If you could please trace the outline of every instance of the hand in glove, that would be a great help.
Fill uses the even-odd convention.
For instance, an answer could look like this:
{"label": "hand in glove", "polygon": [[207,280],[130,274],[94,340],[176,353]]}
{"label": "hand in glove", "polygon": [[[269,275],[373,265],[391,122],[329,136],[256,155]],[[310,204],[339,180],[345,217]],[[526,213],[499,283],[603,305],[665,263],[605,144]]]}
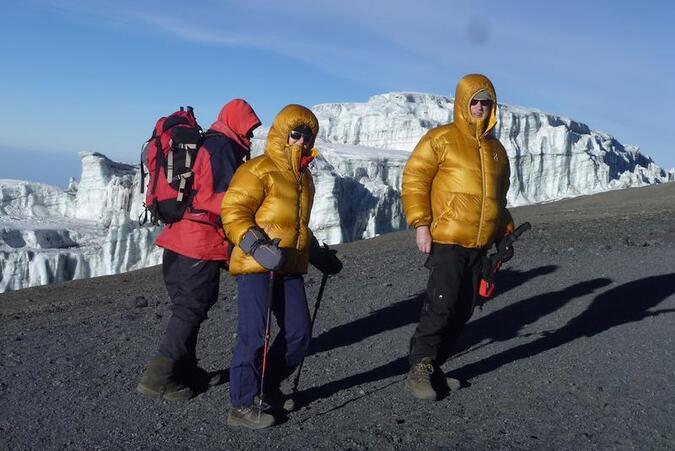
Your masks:
{"label": "hand in glove", "polygon": [[500,257],[501,262],[504,263],[508,261],[512,258],[514,254],[513,245],[513,238],[512,234],[508,233],[501,238],[497,240],[495,244],[497,249],[497,252]]}
{"label": "hand in glove", "polygon": [[337,251],[328,247],[327,244],[321,247],[315,237],[313,238],[310,244],[310,250],[309,257],[310,263],[323,273],[331,275],[337,274],[341,271],[343,266],[341,261],[336,255]]}
{"label": "hand in glove", "polygon": [[279,248],[280,239],[270,240],[268,236],[259,228],[250,228],[244,235],[239,245],[242,250],[253,257],[259,264],[269,271],[277,271],[282,267],[285,260],[283,250]]}

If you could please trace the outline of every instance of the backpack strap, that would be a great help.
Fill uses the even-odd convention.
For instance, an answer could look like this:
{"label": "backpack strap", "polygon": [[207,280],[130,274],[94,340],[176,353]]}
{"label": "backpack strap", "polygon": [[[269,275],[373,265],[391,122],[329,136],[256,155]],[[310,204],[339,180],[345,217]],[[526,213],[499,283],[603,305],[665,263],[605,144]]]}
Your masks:
{"label": "backpack strap", "polygon": [[142,156],[141,155],[140,162],[140,178],[141,176],[140,184],[140,193],[143,194],[144,192],[144,187],[145,183],[144,182],[146,174],[145,172],[143,160]]}
{"label": "backpack strap", "polygon": [[203,140],[213,137],[225,136],[223,133],[210,129],[205,132],[203,136]]}
{"label": "backpack strap", "polygon": [[179,176],[180,180],[180,182],[178,190],[178,194],[176,198],[177,202],[182,202],[184,197],[186,184],[187,184],[187,180],[193,175],[193,171],[189,171],[189,172],[184,173]]}
{"label": "backpack strap", "polygon": [[174,160],[173,150],[171,147],[168,153],[167,168],[166,177],[169,184],[171,183],[173,178]]}
{"label": "backpack strap", "polygon": [[147,163],[147,159],[148,145],[153,138],[154,134],[142,145],[140,157],[140,174],[141,178],[140,183],[140,192],[142,195],[145,191],[145,178],[149,175],[145,168],[145,164]]}
{"label": "backpack strap", "polygon": [[151,192],[155,194],[157,183],[157,178],[158,180],[157,174],[159,174],[161,170],[161,163],[164,158],[161,145],[161,140],[158,135],[155,139],[155,144],[157,149],[156,154],[157,154],[155,168],[155,176],[153,180],[153,184]]}
{"label": "backpack strap", "polygon": [[[185,161],[185,167],[188,168],[192,168],[192,157],[190,152],[188,151],[186,152]],[[198,149],[191,149],[195,151]]]}
{"label": "backpack strap", "polygon": [[147,206],[144,210],[144,212],[139,215],[139,219],[138,220],[139,226],[143,226],[146,222],[147,224],[148,216],[148,210]]}

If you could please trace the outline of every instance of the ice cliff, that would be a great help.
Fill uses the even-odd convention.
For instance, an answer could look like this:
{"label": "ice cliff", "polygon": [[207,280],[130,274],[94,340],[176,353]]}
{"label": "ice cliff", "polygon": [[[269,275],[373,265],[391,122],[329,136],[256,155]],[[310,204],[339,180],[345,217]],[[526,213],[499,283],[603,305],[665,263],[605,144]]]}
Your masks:
{"label": "ice cliff", "polygon": [[[636,146],[622,144],[609,134],[593,130],[584,123],[532,109],[499,104],[498,119],[495,135],[505,146],[511,163],[511,187],[508,198],[510,205],[523,205],[609,190],[669,181],[675,179],[675,172],[665,172],[648,157],[641,154]],[[432,128],[452,121],[454,103],[452,98],[429,94],[395,92],[371,97],[366,103],[319,104],[313,108],[320,120],[320,136],[330,142],[411,151],[424,133]]]}
{"label": "ice cliff", "polygon": [[[119,273],[159,263],[161,251],[152,245],[158,228],[137,225],[142,208],[139,168],[135,166],[114,162],[98,153],[81,153],[82,172],[79,183],[73,180],[67,190],[31,182],[0,180],[0,292],[60,281]],[[310,225],[319,239],[331,244],[365,238],[405,228],[399,193],[403,168],[410,152],[426,130],[452,120],[453,101],[448,97],[417,93],[390,93],[372,97],[367,103],[321,104],[312,108],[320,119],[321,133],[316,145],[321,154],[312,164],[316,188],[315,202]],[[496,135],[508,150],[512,173],[509,203],[515,205],[546,201],[595,192],[675,180],[675,170],[666,172],[632,146],[624,145],[608,134],[592,130],[586,125],[569,119],[525,108],[500,105]],[[263,151],[265,133],[263,129],[254,140],[254,154]]]}
{"label": "ice cliff", "polygon": [[82,153],[82,173],[80,182],[71,181],[68,190],[36,183],[10,180],[0,180],[0,292],[61,281],[113,274],[141,268],[158,263],[160,252],[152,245],[158,229],[138,226],[137,220],[142,200],[139,190],[140,176],[136,167],[113,162],[102,155],[94,153]]}

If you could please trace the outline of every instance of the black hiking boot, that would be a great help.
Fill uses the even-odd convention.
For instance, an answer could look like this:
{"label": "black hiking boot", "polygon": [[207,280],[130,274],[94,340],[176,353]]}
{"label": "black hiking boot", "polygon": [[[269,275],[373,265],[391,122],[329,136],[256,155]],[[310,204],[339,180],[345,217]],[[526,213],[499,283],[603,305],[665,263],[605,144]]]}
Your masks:
{"label": "black hiking boot", "polygon": [[176,375],[179,381],[189,386],[198,392],[206,391],[208,388],[219,385],[225,382],[224,375],[220,372],[215,372],[211,373],[198,366],[197,359],[186,358],[180,360],[176,368]]}
{"label": "black hiking boot", "polygon": [[434,372],[434,366],[431,358],[425,357],[418,363],[412,366],[405,381],[405,386],[415,398],[426,400],[436,400],[437,394],[432,385],[431,376]]}
{"label": "black hiking boot", "polygon": [[221,372],[209,372],[200,367],[197,366],[193,368],[191,375],[188,376],[190,381],[196,385],[212,387],[223,384],[226,381]]}
{"label": "black hiking boot", "polygon": [[256,430],[267,428],[275,424],[275,417],[272,415],[263,411],[256,403],[250,406],[240,407],[231,407],[228,414],[227,421],[227,425],[234,427],[243,427]]}
{"label": "black hiking boot", "polygon": [[192,398],[194,394],[191,388],[178,380],[175,374],[176,361],[162,356],[156,356],[148,363],[144,369],[137,387],[137,391],[141,394],[170,401],[185,400]]}
{"label": "black hiking boot", "polygon": [[284,393],[278,388],[271,390],[263,395],[263,402],[267,404],[273,410],[288,412],[291,412],[295,409],[296,405],[294,400],[291,396]]}

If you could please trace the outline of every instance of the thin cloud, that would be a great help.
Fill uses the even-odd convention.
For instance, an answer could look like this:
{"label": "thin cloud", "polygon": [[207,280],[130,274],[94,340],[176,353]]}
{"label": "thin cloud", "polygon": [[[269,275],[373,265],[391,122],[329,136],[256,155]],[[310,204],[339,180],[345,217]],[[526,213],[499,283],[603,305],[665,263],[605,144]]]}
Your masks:
{"label": "thin cloud", "polygon": [[[405,83],[416,74],[438,72],[438,66],[415,48],[396,46],[384,49],[383,43],[390,42],[389,36],[375,29],[369,31],[367,22],[354,21],[351,13],[340,14],[339,11],[363,11],[363,5],[353,2],[351,8],[322,7],[308,2],[282,7],[264,2],[214,4],[216,11],[202,10],[191,8],[191,15],[183,15],[179,4],[165,1],[161,9],[149,11],[134,3],[116,2],[114,6],[102,1],[46,0],[55,9],[85,15],[110,25],[133,27],[146,32],[150,30],[192,43],[230,47],[247,47],[270,52],[304,62],[327,74],[369,86],[385,86],[390,89]],[[347,31],[363,22],[362,29],[349,40]]]}
{"label": "thin cloud", "polygon": [[[494,78],[502,99],[581,120],[594,128],[604,128],[619,138],[653,149],[656,143],[675,140],[665,115],[651,116],[639,86],[647,86],[657,91],[666,104],[672,103],[674,93],[668,74],[672,73],[672,49],[654,37],[658,30],[672,36],[663,26],[673,14],[673,8],[660,10],[656,26],[646,28],[642,23],[655,14],[630,5],[600,6],[573,1],[554,16],[525,2],[455,1],[420,0],[414,3],[401,0],[359,2],[348,0],[339,3],[311,0],[298,0],[288,3],[259,0],[236,1],[216,0],[201,2],[199,7],[174,0],[146,2],[87,0],[42,0],[57,10],[78,13],[105,24],[164,34],[173,38],[204,45],[258,49],[300,61],[330,76],[351,81],[374,92],[390,90],[412,90],[451,94],[457,79],[466,72],[483,72]],[[615,124],[624,124],[634,115],[634,124],[644,124],[643,132],[637,131],[624,138],[621,133],[632,128],[610,129]]]}
{"label": "thin cloud", "polygon": [[127,11],[127,16],[132,17],[137,20],[158,30],[187,41],[197,43],[214,44],[228,46],[239,46],[254,47],[262,49],[267,49],[263,41],[251,34],[227,33],[221,31],[209,30],[199,27],[180,19],[159,15],[133,11]]}

